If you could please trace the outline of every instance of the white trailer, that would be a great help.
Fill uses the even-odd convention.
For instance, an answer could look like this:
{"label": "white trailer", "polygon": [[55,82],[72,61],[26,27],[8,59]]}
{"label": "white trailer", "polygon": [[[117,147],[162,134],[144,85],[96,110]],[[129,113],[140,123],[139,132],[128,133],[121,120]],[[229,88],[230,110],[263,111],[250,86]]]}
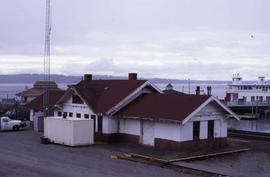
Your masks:
{"label": "white trailer", "polygon": [[76,118],[68,119],[63,119],[63,117],[45,117],[44,120],[44,138],[48,138],[49,142],[66,145],[69,146],[83,146],[90,145],[94,144],[94,127],[93,123],[94,123],[92,119],[80,119]]}

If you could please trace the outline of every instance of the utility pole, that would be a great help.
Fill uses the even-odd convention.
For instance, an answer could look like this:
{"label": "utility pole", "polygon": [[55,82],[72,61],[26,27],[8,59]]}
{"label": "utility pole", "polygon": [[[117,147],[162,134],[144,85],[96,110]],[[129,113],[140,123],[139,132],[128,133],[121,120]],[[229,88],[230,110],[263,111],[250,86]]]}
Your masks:
{"label": "utility pole", "polygon": [[46,0],[46,5],[45,24],[45,36],[44,55],[44,80],[45,84],[44,91],[43,103],[44,113],[44,117],[48,116],[48,112],[49,106],[48,107],[49,99],[48,90],[50,78],[50,45],[51,27],[51,0]]}

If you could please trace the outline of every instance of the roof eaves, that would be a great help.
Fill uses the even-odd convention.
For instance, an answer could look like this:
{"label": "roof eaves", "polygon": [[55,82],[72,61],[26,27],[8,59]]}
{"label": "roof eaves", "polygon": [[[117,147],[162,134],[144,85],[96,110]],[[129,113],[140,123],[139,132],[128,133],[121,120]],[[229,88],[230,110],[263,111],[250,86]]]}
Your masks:
{"label": "roof eaves", "polygon": [[182,123],[182,121],[170,119],[161,118],[157,118],[143,117],[128,116],[116,116],[121,119],[121,118],[126,119],[136,119],[143,120],[156,121],[165,122],[178,123]]}

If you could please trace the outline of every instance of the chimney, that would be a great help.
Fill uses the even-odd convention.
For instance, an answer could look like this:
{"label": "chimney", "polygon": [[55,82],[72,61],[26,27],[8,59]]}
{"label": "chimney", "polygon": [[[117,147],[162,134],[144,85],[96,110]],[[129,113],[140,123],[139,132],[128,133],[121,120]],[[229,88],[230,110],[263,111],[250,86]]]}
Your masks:
{"label": "chimney", "polygon": [[129,73],[129,79],[127,80],[137,80],[137,73]]}
{"label": "chimney", "polygon": [[84,79],[87,83],[88,82],[92,80],[92,74],[86,74],[84,75]]}
{"label": "chimney", "polygon": [[207,86],[207,95],[212,95],[211,90],[212,92],[212,90],[211,86]]}
{"label": "chimney", "polygon": [[200,95],[200,86],[197,86],[196,89],[196,95]]}

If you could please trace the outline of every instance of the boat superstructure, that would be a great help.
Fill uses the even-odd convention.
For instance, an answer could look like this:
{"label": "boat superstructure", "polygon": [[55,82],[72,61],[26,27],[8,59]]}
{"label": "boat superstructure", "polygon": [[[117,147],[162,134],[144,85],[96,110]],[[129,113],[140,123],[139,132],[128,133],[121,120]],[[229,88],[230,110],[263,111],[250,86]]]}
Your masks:
{"label": "boat superstructure", "polygon": [[234,74],[232,79],[232,83],[230,84],[229,85],[226,95],[226,99],[227,103],[231,104],[240,105],[250,105],[255,103],[258,104],[269,104],[270,102],[270,83],[266,82],[265,77],[263,76],[258,77],[258,81],[255,83],[251,83],[243,82],[243,81],[242,77],[238,74]]}
{"label": "boat superstructure", "polygon": [[239,75],[241,74],[234,74],[232,79],[232,83],[229,84],[226,93],[225,101],[226,105],[236,112],[240,114],[249,115],[252,117],[258,117],[258,113],[260,115],[266,114],[269,112],[270,104],[270,83],[266,81],[264,76],[259,76],[257,82],[248,82],[243,81],[243,78]]}

